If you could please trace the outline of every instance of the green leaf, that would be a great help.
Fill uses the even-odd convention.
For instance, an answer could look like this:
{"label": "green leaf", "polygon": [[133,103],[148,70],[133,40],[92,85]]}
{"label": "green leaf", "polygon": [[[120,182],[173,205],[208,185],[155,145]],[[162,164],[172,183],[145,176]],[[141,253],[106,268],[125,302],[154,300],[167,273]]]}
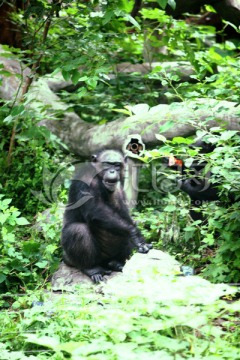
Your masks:
{"label": "green leaf", "polygon": [[14,74],[6,70],[0,70],[0,74],[6,77],[14,76],[12,75]]}
{"label": "green leaf", "polygon": [[93,89],[97,86],[98,80],[98,78],[96,77],[91,77],[93,78],[88,78],[86,81],[87,85],[92,89]]}
{"label": "green leaf", "polygon": [[202,238],[202,242],[208,244],[210,246],[214,245],[215,241],[214,236],[213,238],[213,234],[209,233],[211,234],[207,234],[207,235],[203,240]]}
{"label": "green leaf", "polygon": [[25,109],[24,105],[18,105],[20,106],[15,106],[12,111],[11,114],[12,116],[16,116],[21,114]]}
{"label": "green leaf", "polygon": [[168,0],[168,3],[172,8],[173,9],[175,10],[176,6],[176,4],[175,0]]}
{"label": "green leaf", "polygon": [[23,217],[19,217],[21,218],[16,218],[16,223],[19,225],[28,225],[29,223],[27,219]]}
{"label": "green leaf", "polygon": [[9,214],[5,213],[0,213],[0,223],[3,224],[5,223],[9,216]]}
{"label": "green leaf", "polygon": [[0,273],[0,283],[4,282],[6,279],[6,275],[5,275],[2,273]]}
{"label": "green leaf", "polygon": [[103,18],[102,23],[104,25],[105,25],[110,22],[113,16],[114,16],[114,12],[111,10],[109,11],[107,11]]}
{"label": "green leaf", "polygon": [[165,143],[167,140],[165,136],[164,138],[164,136],[159,134],[155,134],[155,136],[157,139],[158,140]]}
{"label": "green leaf", "polygon": [[201,138],[205,136],[207,133],[207,131],[201,130],[197,130],[196,135],[197,138]]}
{"label": "green leaf", "polygon": [[71,80],[70,79],[71,75],[70,71],[62,70],[62,75],[65,81]]}
{"label": "green leaf", "polygon": [[40,268],[42,269],[47,267],[46,266],[48,265],[48,262],[45,260],[43,260],[38,262],[35,264],[35,265]]}
{"label": "green leaf", "polygon": [[71,75],[71,79],[74,85],[76,85],[79,81],[79,80],[81,77],[81,75],[77,69],[73,70],[73,71]]}
{"label": "green leaf", "polygon": [[192,164],[194,160],[194,158],[188,158],[184,160],[184,163],[187,168],[189,168]]}
{"label": "green leaf", "polygon": [[176,206],[174,205],[167,205],[164,209],[164,211],[169,212],[177,211],[176,210]]}
{"label": "green leaf", "polygon": [[233,136],[237,134],[237,131],[231,130],[227,130],[229,131],[224,131],[221,135],[220,140],[222,140],[226,141],[233,137]]}
{"label": "green leaf", "polygon": [[46,336],[38,337],[37,335],[33,334],[24,334],[26,341],[27,342],[43,346],[51,349],[56,351],[60,344],[58,339],[51,337]]}
{"label": "green leaf", "polygon": [[12,199],[5,199],[0,202],[5,206],[8,205],[12,202]]}
{"label": "green leaf", "polygon": [[180,137],[175,137],[172,139],[172,143],[175,144],[189,144],[193,141],[191,139]]}
{"label": "green leaf", "polygon": [[7,116],[6,118],[4,118],[3,122],[7,124],[10,124],[13,120],[14,119],[12,115]]}
{"label": "green leaf", "polygon": [[160,133],[165,132],[175,126],[175,123],[173,121],[169,121],[164,124],[165,125],[160,126],[159,131]]}
{"label": "green leaf", "polygon": [[80,98],[84,96],[87,92],[87,91],[86,87],[82,87],[77,91],[77,95],[79,99]]}
{"label": "green leaf", "polygon": [[163,10],[164,9],[165,9],[168,3],[168,0],[157,0],[157,2]]}
{"label": "green leaf", "polygon": [[87,76],[83,76],[79,78],[78,81],[82,81],[82,82],[87,80],[89,78]]}
{"label": "green leaf", "polygon": [[131,15],[127,14],[124,18],[125,20],[130,22],[132,24],[137,28],[140,30],[141,30],[141,28],[139,24]]}

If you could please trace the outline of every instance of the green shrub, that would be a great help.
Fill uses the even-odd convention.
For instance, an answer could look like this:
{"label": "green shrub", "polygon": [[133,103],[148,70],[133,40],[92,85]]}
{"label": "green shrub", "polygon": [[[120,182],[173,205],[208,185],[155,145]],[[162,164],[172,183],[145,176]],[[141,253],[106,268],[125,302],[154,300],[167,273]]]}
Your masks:
{"label": "green shrub", "polygon": [[154,266],[144,269],[140,268],[129,274],[129,280],[118,278],[115,282],[100,286],[100,293],[81,284],[75,289],[74,294],[70,293],[57,294],[34,292],[17,300],[13,305],[11,311],[4,311],[0,312],[1,329],[0,350],[0,359],[5,360],[12,359],[21,360],[26,358],[43,360],[72,359],[130,360],[161,359],[167,360],[186,359],[204,359],[239,360],[239,330],[237,313],[240,309],[239,302],[229,303],[218,298],[224,296],[231,300],[234,290],[226,286],[211,284],[202,280],[191,277],[186,278],[163,272]]}
{"label": "green shrub", "polygon": [[141,195],[139,203],[155,204],[155,208],[145,209],[141,206],[142,214],[137,216],[147,238],[157,242],[157,246],[171,252],[184,262],[202,270],[203,275],[213,282],[220,282],[235,283],[240,281],[240,242],[239,238],[240,218],[240,175],[239,171],[240,165],[240,138],[237,131],[231,131],[213,127],[210,131],[198,131],[197,135],[216,145],[215,150],[209,154],[198,154],[199,151],[188,149],[189,140],[176,138],[171,141],[166,141],[164,146],[147,153],[146,161],[161,164],[162,158],[168,154],[176,155],[183,158],[185,162],[191,164],[192,158],[207,161],[207,168],[212,173],[210,181],[218,187],[220,201],[205,203],[200,208],[208,222],[191,221],[189,214],[190,204],[186,195],[176,190],[176,183],[171,183],[173,174],[161,165],[158,167],[159,181],[162,185],[165,178],[169,180],[168,186],[164,185],[165,191],[156,191],[151,189],[152,183],[147,185],[146,179],[150,180],[151,176],[144,176],[144,186],[150,186],[149,190],[145,195]]}
{"label": "green shrub", "polygon": [[[1,254],[0,261],[0,293],[24,293],[27,288],[40,287],[44,285],[43,279],[47,280],[50,273],[56,268],[58,261],[57,251],[59,246],[60,228],[61,216],[52,209],[52,213],[50,212],[46,223],[46,216],[42,215],[39,223],[31,228],[27,219],[20,216],[20,211],[15,207],[11,205],[11,199],[4,198],[3,195],[0,195],[0,222],[1,226],[0,239],[0,250]],[[3,301],[0,305],[7,306],[7,302]],[[40,227],[37,231],[37,226]]]}

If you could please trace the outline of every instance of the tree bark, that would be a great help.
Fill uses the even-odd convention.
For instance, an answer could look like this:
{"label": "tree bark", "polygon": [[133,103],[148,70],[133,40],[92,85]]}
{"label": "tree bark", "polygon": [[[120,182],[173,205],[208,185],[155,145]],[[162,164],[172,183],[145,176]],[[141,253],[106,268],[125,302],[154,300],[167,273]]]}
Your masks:
{"label": "tree bark", "polygon": [[160,133],[169,139],[178,136],[186,137],[194,134],[198,129],[202,127],[204,122],[206,128],[222,125],[228,129],[240,130],[240,106],[233,102],[204,99],[200,99],[197,101],[192,101],[181,103],[173,103],[169,105],[162,104],[149,109],[146,104],[138,105],[133,108],[134,114],[127,118],[114,121],[109,123],[93,126],[81,120],[76,114],[67,112],[64,115],[62,120],[54,121],[49,120],[44,121],[44,125],[48,127],[67,144],[74,153],[84,158],[101,148],[111,148],[122,149],[124,143],[129,135],[134,134],[140,134],[147,148],[151,148],[160,144],[155,135],[159,133],[160,127],[171,121],[173,127]]}
{"label": "tree bark", "polygon": [[[46,76],[33,83],[26,99],[29,107],[33,109],[38,118],[38,110],[40,119],[43,115],[43,106],[47,106],[46,115],[46,120],[38,123],[49,128],[54,133],[61,138],[64,143],[69,146],[70,150],[83,158],[87,158],[91,153],[104,147],[121,149],[128,136],[132,134],[140,134],[147,148],[151,148],[160,144],[155,135],[159,133],[159,128],[171,120],[174,126],[161,134],[170,139],[176,136],[188,136],[195,133],[195,129],[201,126],[207,119],[212,118],[206,123],[206,127],[219,126],[219,121],[224,124],[227,129],[233,129],[240,130],[240,106],[233,102],[202,99],[182,103],[162,104],[149,109],[148,104],[139,104],[132,108],[133,113],[130,117],[99,125],[93,125],[82,120],[76,113],[68,111],[68,105],[62,101],[52,90],[59,89],[67,85],[62,78],[57,76],[55,78]],[[56,119],[56,114],[58,114],[61,120]]]}

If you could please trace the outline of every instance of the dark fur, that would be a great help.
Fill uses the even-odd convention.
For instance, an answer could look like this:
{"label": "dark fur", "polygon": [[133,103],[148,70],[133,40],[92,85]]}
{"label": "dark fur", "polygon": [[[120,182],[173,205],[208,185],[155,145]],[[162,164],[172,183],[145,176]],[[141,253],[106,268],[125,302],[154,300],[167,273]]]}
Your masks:
{"label": "dark fur", "polygon": [[70,187],[68,205],[66,208],[64,216],[64,225],[62,231],[62,244],[65,263],[79,269],[89,276],[95,282],[103,281],[103,275],[108,274],[113,270],[117,271],[121,271],[126,260],[131,254],[134,248],[143,253],[149,252],[150,246],[146,244],[140,232],[135,225],[129,213],[128,207],[126,206],[125,195],[123,190],[124,170],[124,160],[123,156],[120,152],[113,150],[105,150],[93,156],[93,162],[85,165],[78,176],[73,180]]}
{"label": "dark fur", "polygon": [[[201,206],[204,202],[209,201],[215,201],[219,200],[219,192],[218,194],[217,184],[212,184],[210,180],[211,176],[211,172],[205,173],[205,167],[207,163],[205,162],[194,161],[190,167],[191,168],[186,168],[183,164],[180,168],[181,173],[181,177],[178,182],[181,190],[188,194],[191,200],[191,205],[196,208]],[[200,148],[199,153],[204,154],[212,152],[215,148],[212,144],[208,143],[201,139],[200,139],[191,145],[192,148]],[[202,213],[191,209],[190,214],[193,220],[203,220]],[[174,168],[174,165],[171,167]]]}

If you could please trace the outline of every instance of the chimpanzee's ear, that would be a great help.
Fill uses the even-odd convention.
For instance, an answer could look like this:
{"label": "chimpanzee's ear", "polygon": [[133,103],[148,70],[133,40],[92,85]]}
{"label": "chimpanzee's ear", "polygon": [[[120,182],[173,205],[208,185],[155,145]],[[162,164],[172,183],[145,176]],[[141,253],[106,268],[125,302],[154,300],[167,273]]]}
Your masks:
{"label": "chimpanzee's ear", "polygon": [[92,162],[97,162],[97,155],[95,154],[94,155],[93,154],[91,158]]}

